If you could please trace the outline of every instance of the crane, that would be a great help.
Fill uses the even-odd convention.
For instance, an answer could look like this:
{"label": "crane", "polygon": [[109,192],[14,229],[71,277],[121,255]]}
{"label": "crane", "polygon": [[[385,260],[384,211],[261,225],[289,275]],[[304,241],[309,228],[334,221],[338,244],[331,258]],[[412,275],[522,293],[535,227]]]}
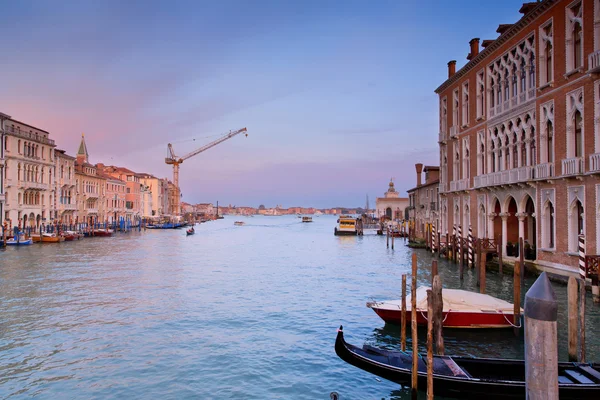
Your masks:
{"label": "crane", "polygon": [[[173,183],[179,193],[179,165],[188,159],[217,145],[243,132],[247,132],[246,127],[235,131],[231,131],[210,143],[207,144],[193,151],[182,157],[176,156],[173,147],[171,143],[168,144],[168,155],[165,159],[166,164],[173,165]],[[180,215],[180,196],[178,192],[175,197],[174,209],[175,215]],[[244,134],[247,138],[247,133]]]}

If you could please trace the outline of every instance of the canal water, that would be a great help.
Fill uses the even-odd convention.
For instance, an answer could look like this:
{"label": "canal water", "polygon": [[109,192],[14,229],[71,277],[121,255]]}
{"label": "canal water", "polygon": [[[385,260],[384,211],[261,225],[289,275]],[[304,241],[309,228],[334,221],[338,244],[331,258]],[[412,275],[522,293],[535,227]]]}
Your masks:
{"label": "canal water", "polygon": [[[337,326],[343,323],[347,341],[354,344],[366,343],[390,349],[399,349],[399,326],[387,325],[365,306],[366,301],[400,298],[401,274],[410,272],[411,251],[398,239],[395,250],[387,249],[384,236],[334,237],[335,216],[313,216],[313,223],[302,223],[295,216],[257,217],[229,217],[197,226],[195,236],[186,237],[183,230],[145,231],[64,243],[10,248],[0,254],[0,398],[66,398],[111,399],[136,398],[189,399],[329,399],[330,392],[338,392],[341,399],[408,399],[409,391],[344,363],[333,352]],[[523,338],[506,331],[444,332],[447,354],[516,358],[523,357]],[[588,359],[600,360],[600,307],[592,305],[588,294],[587,321]],[[462,283],[457,278],[458,266],[441,261],[439,267],[444,286],[476,290],[474,274],[468,270]],[[488,293],[510,301],[512,297],[512,279],[489,272],[487,279]],[[559,338],[561,359],[566,359],[566,286],[553,284],[560,302]],[[428,283],[431,255],[419,249],[419,285]],[[245,220],[246,226],[234,226],[234,220]]]}

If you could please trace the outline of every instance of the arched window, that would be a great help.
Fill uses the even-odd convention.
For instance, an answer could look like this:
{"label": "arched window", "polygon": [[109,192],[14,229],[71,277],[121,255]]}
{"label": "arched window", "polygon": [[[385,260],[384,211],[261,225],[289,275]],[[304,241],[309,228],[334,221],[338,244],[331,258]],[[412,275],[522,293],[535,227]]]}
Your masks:
{"label": "arched window", "polygon": [[574,128],[575,132],[575,157],[583,157],[583,148],[582,125],[582,117],[580,111],[576,109],[574,119],[575,124]]}
{"label": "arched window", "polygon": [[555,231],[554,226],[555,225],[554,220],[554,208],[552,203],[549,203],[548,210],[549,231],[548,234],[548,246],[549,248],[553,248],[555,247],[554,232]]}
{"label": "arched window", "polygon": [[575,22],[573,29],[573,37],[574,49],[573,47],[574,65],[575,69],[580,68],[582,63],[582,31],[581,24]]}
{"label": "arched window", "polygon": [[553,126],[552,122],[548,119],[546,129],[547,127],[547,162],[551,163],[554,162],[554,157],[553,130]]}
{"label": "arched window", "polygon": [[18,171],[17,180],[20,181],[21,181],[21,165],[19,162],[18,167]]}
{"label": "arched window", "polygon": [[18,140],[18,144],[17,149],[19,154],[21,154],[21,140]]}

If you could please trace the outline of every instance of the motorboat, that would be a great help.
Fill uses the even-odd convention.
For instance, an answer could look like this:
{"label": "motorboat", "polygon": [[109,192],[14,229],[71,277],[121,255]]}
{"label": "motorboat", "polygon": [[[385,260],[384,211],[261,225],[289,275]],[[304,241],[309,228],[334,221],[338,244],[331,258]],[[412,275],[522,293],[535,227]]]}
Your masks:
{"label": "motorboat", "polygon": [[80,233],[75,231],[65,231],[64,230],[63,235],[66,241],[80,240],[83,236],[84,235]]}
{"label": "motorboat", "polygon": [[[514,305],[508,302],[489,295],[462,290],[444,288],[442,292],[443,304],[443,327],[448,328],[510,328],[521,323],[514,320]],[[367,302],[367,306],[386,322],[399,324],[401,320],[401,311],[402,299],[397,300]],[[417,314],[417,325],[427,325],[427,291],[430,287],[419,287],[416,294]],[[407,320],[410,320],[411,304],[411,294],[407,294],[406,298]]]}
{"label": "motorboat", "polygon": [[57,243],[65,241],[65,240],[64,236],[56,234],[57,233],[44,233],[40,234],[32,234],[31,237],[33,241],[33,242],[52,243]]}
{"label": "motorboat", "polygon": [[29,245],[33,244],[33,240],[31,238],[27,238],[24,234],[20,234],[17,238],[13,237],[14,238],[7,239],[6,244],[12,246]]}
{"label": "motorboat", "polygon": [[308,216],[303,216],[302,218],[302,222],[304,223],[308,223],[313,222],[312,219],[312,217]]}
{"label": "motorboat", "polygon": [[[433,394],[442,397],[476,399],[525,399],[526,386],[525,377],[525,361],[521,360],[444,356],[433,356]],[[338,329],[335,345],[335,352],[341,359],[354,366],[398,384],[410,386],[412,375],[412,353],[386,350],[367,345],[362,348],[346,343],[344,339],[343,328]],[[600,363],[558,362],[558,382],[560,399],[600,399]],[[427,387],[427,357],[419,354],[417,368],[418,373],[417,386],[421,391]]]}
{"label": "motorboat", "polygon": [[338,219],[338,227],[334,228],[334,235],[339,236],[346,235],[353,236],[357,236],[357,230],[356,226],[357,220],[351,216],[343,215]]}
{"label": "motorboat", "polygon": [[235,221],[234,224],[236,226],[241,226],[245,225],[245,222],[241,221]]}

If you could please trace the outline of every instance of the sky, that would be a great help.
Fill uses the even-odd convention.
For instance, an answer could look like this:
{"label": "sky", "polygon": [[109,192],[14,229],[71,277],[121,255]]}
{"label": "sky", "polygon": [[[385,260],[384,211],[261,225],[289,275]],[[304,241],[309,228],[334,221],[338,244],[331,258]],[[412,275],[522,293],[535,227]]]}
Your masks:
{"label": "sky", "polygon": [[50,132],[50,137],[69,154],[74,155],[84,132],[91,162],[121,166],[171,179],[173,168],[164,163],[169,142],[180,157],[230,131],[246,127],[249,136],[239,135],[185,161],[180,168],[180,185],[185,202],[255,206],[364,207],[366,194],[374,207],[375,198],[384,194],[391,177],[401,195],[416,185],[415,164],[438,165],[438,100],[434,91],[447,77],[447,61],[457,59],[457,69],[465,65],[471,38],[496,39],[498,24],[517,22],[522,1],[465,0],[287,1],[202,1],[36,1],[3,1],[0,40],[3,49],[0,65],[0,112]]}

